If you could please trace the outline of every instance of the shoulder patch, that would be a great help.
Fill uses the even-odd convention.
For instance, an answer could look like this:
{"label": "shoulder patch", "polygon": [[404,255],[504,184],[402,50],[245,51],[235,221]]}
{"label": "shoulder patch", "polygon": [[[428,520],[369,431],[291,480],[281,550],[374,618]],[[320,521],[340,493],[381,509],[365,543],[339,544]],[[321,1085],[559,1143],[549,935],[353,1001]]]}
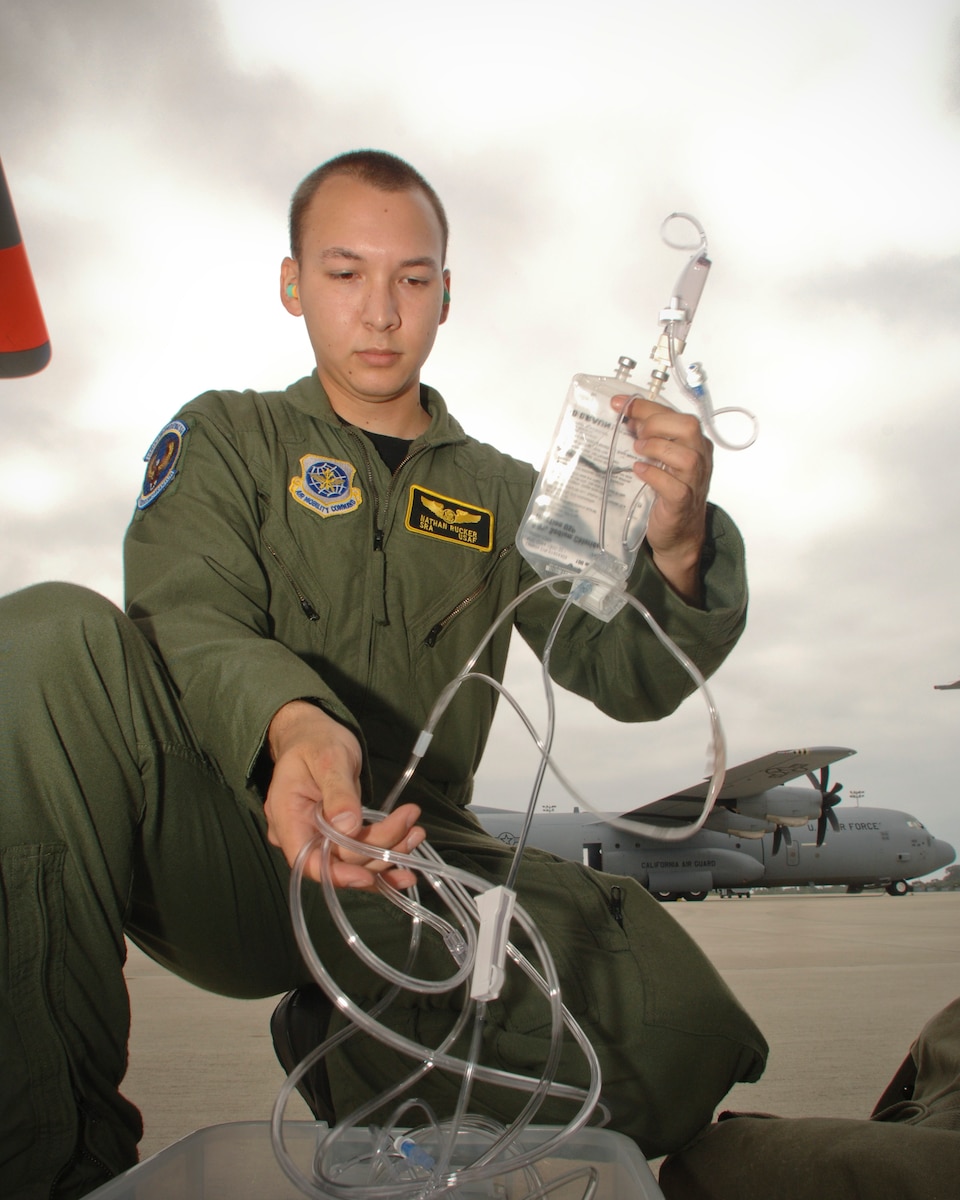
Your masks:
{"label": "shoulder patch", "polygon": [[313,455],[306,455],[300,458],[301,475],[292,477],[289,486],[289,492],[298,503],[325,518],[355,510],[362,504],[362,494],[360,488],[354,484],[356,469],[351,463]]}
{"label": "shoulder patch", "polygon": [[405,525],[408,530],[423,535],[459,543],[483,552],[491,552],[493,545],[494,521],[493,512],[474,505],[429,491],[417,485],[412,485],[410,489]]}
{"label": "shoulder patch", "polygon": [[183,446],[183,439],[188,431],[186,424],[179,420],[174,420],[164,427],[143,458],[147,465],[140,495],[137,501],[137,509],[144,509],[154,502],[173,480],[177,473],[177,466]]}

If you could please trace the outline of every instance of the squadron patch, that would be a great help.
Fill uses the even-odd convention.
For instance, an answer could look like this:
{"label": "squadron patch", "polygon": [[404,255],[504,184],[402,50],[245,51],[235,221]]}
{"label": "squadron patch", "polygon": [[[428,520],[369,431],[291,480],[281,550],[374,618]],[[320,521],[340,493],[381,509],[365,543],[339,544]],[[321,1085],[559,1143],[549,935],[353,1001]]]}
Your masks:
{"label": "squadron patch", "polygon": [[176,469],[183,446],[183,439],[188,430],[186,424],[179,420],[174,420],[164,427],[152,444],[144,458],[147,464],[140,496],[137,501],[137,507],[142,510],[152,504],[174,479],[177,473]]}
{"label": "squadron patch", "polygon": [[355,510],[363,502],[360,488],[354,485],[355,469],[351,463],[308,454],[300,459],[301,475],[292,477],[289,486],[289,492],[298,503],[325,518]]}
{"label": "squadron patch", "polygon": [[483,552],[490,552],[493,546],[494,519],[492,512],[455,499],[427,491],[414,484],[410,489],[405,525],[407,529],[423,535],[457,542]]}

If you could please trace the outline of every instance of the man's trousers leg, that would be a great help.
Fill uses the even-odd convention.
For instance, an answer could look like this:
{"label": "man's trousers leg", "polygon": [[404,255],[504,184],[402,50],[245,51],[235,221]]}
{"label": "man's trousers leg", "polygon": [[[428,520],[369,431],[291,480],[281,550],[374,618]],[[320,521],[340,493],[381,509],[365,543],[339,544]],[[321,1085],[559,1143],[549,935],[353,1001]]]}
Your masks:
{"label": "man's trousers leg", "polygon": [[79,1195],[136,1161],[140,1114],[118,1091],[126,1066],[129,1007],[123,976],[125,931],[152,956],[198,985],[235,996],[275,995],[302,980],[303,973],[289,930],[285,864],[264,840],[262,823],[224,784],[194,742],[166,678],[145,638],[115,607],[93,593],[67,585],[40,585],[0,600],[0,1194],[9,1200]]}
{"label": "man's trousers leg", "polygon": [[660,1183],[669,1200],[820,1200],[953,1200],[960,1192],[960,1001],[953,1001],[927,1022],[906,1058],[877,1103],[870,1119],[817,1117],[782,1118],[766,1114],[728,1113],[681,1153],[668,1159],[661,1168]]}

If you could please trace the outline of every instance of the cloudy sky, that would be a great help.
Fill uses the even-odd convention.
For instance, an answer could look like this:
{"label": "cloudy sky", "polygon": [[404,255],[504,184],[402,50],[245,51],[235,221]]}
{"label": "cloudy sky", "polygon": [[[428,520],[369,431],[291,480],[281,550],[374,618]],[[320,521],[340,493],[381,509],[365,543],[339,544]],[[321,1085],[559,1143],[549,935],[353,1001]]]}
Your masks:
{"label": "cloudy sky", "polygon": [[[165,0],[33,0],[0,11],[0,151],[53,340],[53,363],[35,378],[0,382],[0,514],[3,591],[48,578],[74,579],[121,601],[120,544],[153,435],[187,398],[210,387],[280,387],[311,369],[305,334],[277,302],[288,195],[315,163],[353,146],[382,146],[412,160],[443,195],[452,223],[453,310],[425,373],[471,433],[539,464],[572,373],[610,373],[621,353],[644,361],[684,257],[659,243],[659,222],[674,209],[693,211],[707,230],[714,267],[687,350],[707,366],[716,403],[748,406],[760,417],[760,440],[743,454],[718,453],[713,496],[736,516],[748,544],[752,601],[749,632],[712,684],[734,763],[780,748],[837,743],[859,751],[836,771],[848,802],[905,808],[959,847],[960,693],[933,689],[960,676],[957,458],[960,432],[960,12],[946,0],[812,0],[797,6],[604,0],[572,7],[531,0],[333,4],[320,0]],[[596,804],[627,809],[701,777],[708,723],[696,698],[668,722],[644,731],[610,725],[574,702],[561,706],[561,763]],[[531,775],[515,721],[504,708],[477,799],[522,806]],[[510,683],[539,720],[537,672],[520,653]]]}

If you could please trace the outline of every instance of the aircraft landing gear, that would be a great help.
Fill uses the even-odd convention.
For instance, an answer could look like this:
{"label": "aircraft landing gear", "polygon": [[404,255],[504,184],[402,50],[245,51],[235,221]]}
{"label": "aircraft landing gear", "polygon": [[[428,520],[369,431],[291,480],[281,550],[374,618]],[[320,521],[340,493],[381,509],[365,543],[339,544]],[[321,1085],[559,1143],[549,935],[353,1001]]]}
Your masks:
{"label": "aircraft landing gear", "polygon": [[708,892],[704,891],[672,892],[674,891],[655,891],[650,892],[654,898],[661,903],[670,902],[675,902],[680,900],[693,901],[702,901],[706,899]]}
{"label": "aircraft landing gear", "polygon": [[914,890],[905,880],[895,880],[888,884],[885,889],[890,896],[903,896],[908,894]]}

